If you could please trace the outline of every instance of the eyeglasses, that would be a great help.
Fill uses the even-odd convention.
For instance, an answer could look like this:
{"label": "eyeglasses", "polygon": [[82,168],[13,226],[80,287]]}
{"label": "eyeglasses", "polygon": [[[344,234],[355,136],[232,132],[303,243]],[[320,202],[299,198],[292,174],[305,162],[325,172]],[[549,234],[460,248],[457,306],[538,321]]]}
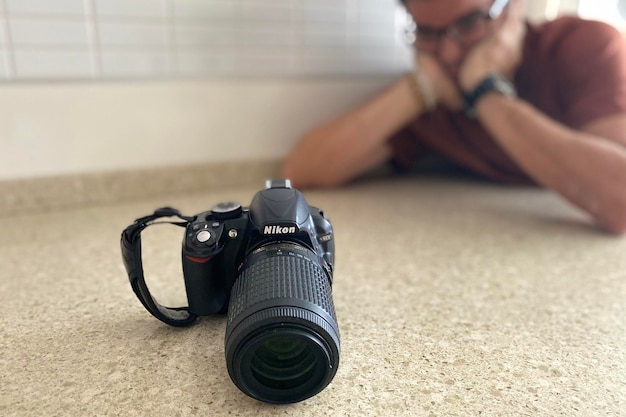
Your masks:
{"label": "eyeglasses", "polygon": [[465,46],[473,44],[485,36],[488,31],[489,23],[499,17],[507,6],[510,0],[495,0],[491,7],[486,11],[477,10],[469,13],[461,17],[451,24],[444,28],[439,29],[423,26],[419,26],[412,22],[407,29],[407,41],[411,44],[415,45],[417,49],[432,52],[436,51],[442,38],[447,36],[461,46]]}

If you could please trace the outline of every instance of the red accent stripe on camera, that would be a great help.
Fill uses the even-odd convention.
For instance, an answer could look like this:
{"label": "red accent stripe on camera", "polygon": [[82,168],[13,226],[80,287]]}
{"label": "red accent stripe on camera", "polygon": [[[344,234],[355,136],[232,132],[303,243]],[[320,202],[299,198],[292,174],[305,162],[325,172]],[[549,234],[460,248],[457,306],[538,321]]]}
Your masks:
{"label": "red accent stripe on camera", "polygon": [[195,263],[199,263],[203,264],[208,262],[213,257],[202,258],[198,257],[194,257],[186,255],[185,257],[189,260]]}

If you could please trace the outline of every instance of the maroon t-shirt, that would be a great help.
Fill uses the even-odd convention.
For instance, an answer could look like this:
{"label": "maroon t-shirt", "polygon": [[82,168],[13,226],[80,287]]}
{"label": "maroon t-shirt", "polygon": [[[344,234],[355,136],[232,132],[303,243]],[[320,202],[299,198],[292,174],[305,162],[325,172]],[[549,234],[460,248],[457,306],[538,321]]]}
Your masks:
{"label": "maroon t-shirt", "polygon": [[[626,113],[626,41],[618,31],[607,24],[570,17],[562,17],[553,21],[537,25],[529,25],[523,47],[523,60],[514,77],[514,83],[520,98],[530,103],[549,117],[571,128],[579,128],[598,118],[618,113]],[[528,184],[533,182],[489,135],[478,121],[469,119],[463,112],[451,112],[439,108],[420,117],[389,139],[394,152],[394,163],[401,169],[408,169],[423,156],[430,154],[438,154],[480,175],[493,180],[506,183]]]}

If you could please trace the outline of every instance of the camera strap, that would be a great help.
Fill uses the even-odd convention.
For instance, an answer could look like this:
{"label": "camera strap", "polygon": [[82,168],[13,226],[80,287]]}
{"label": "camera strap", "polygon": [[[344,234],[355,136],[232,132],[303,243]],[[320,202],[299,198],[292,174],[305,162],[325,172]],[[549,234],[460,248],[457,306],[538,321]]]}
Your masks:
{"label": "camera strap", "polygon": [[153,214],[136,219],[134,223],[126,228],[121,234],[121,247],[123,260],[133,291],[144,306],[154,317],[170,325],[179,327],[191,325],[198,316],[189,312],[188,307],[167,307],[158,303],[151,294],[145,282],[142,260],[141,237],[141,232],[149,226],[155,224],[155,220],[164,217],[179,217],[183,222],[157,222],[156,224],[167,223],[183,227],[195,219],[193,217],[183,216],[178,210],[170,207],[164,207],[156,210]]}

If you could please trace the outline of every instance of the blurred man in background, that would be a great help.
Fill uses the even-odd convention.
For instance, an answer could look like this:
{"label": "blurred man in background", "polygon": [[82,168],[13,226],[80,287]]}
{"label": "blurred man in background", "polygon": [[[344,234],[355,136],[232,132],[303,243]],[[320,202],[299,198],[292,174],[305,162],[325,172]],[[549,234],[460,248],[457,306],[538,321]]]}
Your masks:
{"label": "blurred man in background", "polygon": [[524,20],[522,0],[405,0],[404,4],[415,22],[414,41],[417,62],[415,71],[402,77],[376,96],[349,112],[315,129],[298,142],[285,161],[282,174],[298,187],[335,186],[345,183],[388,161],[401,170],[408,170],[421,158],[430,154],[439,155],[488,179],[511,184],[535,184],[550,188],[587,212],[603,227],[617,234],[626,233],[626,43],[621,34],[609,25],[566,16],[537,26]]}

